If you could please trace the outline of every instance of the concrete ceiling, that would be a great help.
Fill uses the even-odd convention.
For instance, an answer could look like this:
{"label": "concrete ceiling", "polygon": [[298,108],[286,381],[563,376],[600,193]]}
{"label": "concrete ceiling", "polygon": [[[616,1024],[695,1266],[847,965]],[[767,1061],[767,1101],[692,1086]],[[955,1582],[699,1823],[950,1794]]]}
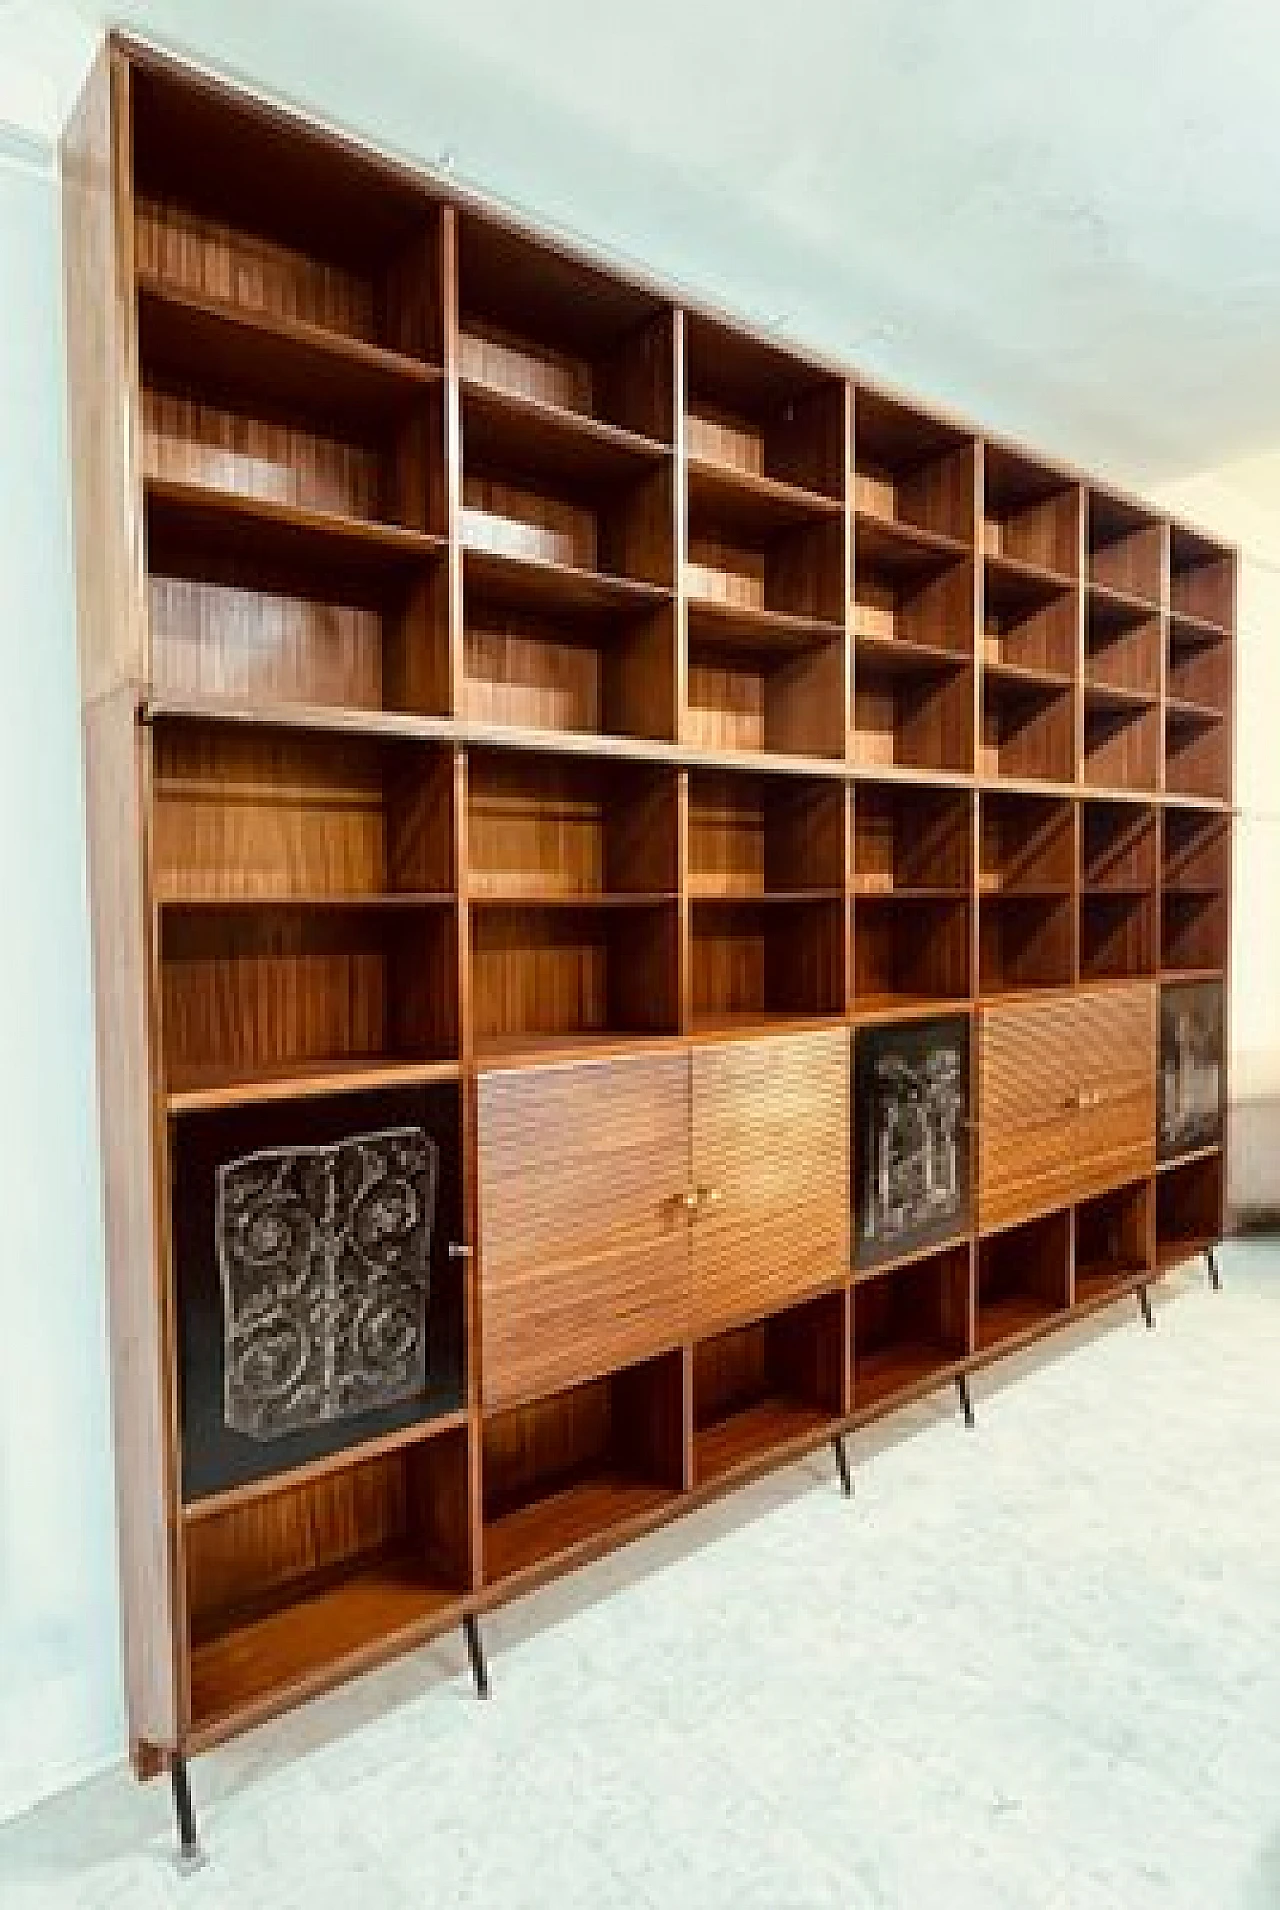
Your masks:
{"label": "concrete ceiling", "polygon": [[418,159],[450,165],[460,179],[797,339],[1079,461],[1148,484],[1280,443],[1280,9],[1252,0],[721,0],[474,0],[450,7],[428,0],[129,0],[0,0],[0,118],[19,124],[25,75],[40,127],[65,105],[105,15]]}

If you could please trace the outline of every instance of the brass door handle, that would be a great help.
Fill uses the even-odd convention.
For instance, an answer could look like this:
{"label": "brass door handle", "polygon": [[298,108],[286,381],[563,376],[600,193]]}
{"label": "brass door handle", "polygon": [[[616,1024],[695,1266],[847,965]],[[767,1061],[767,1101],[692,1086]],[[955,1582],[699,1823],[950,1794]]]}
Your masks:
{"label": "brass door handle", "polygon": [[697,1202],[700,1208],[708,1208],[720,1205],[723,1199],[723,1190],[717,1185],[699,1185],[697,1192]]}
{"label": "brass door handle", "polygon": [[700,1193],[690,1188],[680,1198],[680,1203],[688,1214],[697,1214],[700,1202]]}
{"label": "brass door handle", "polygon": [[473,1256],[473,1248],[468,1244],[455,1241],[449,1241],[447,1251],[447,1255],[450,1260],[470,1260]]}

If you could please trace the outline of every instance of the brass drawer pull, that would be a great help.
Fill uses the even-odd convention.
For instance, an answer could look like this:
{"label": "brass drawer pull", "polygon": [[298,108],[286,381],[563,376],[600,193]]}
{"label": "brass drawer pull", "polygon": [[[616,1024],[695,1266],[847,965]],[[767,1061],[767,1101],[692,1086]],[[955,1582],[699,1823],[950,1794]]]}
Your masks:
{"label": "brass drawer pull", "polygon": [[713,1208],[721,1204],[723,1197],[723,1190],[717,1185],[700,1185],[697,1191],[697,1202],[699,1209]]}

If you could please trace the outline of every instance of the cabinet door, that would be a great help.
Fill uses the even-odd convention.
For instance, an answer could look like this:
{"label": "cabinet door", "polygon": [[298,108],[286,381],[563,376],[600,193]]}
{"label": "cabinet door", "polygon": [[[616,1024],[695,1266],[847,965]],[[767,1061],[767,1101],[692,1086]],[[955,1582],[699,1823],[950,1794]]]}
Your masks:
{"label": "cabinet door", "polygon": [[486,1405],[509,1405],[607,1372],[680,1342],[687,1334],[689,1269],[687,1194],[689,1183],[689,1087],[687,1054],[676,1053],[481,1074],[478,1089],[482,1395]]}
{"label": "cabinet door", "polygon": [[1107,1189],[1151,1170],[1154,1165],[1155,1111],[1156,998],[1152,984],[1138,984],[988,1009],[979,1018],[978,1218],[982,1227],[1002,1226]]}
{"label": "cabinet door", "polygon": [[698,1195],[692,1226],[694,1335],[701,1336],[738,1321],[766,1315],[848,1273],[850,1241],[850,1040],[845,1030],[810,1035],[727,1042],[695,1048],[692,1054],[692,1133],[694,1182]]}

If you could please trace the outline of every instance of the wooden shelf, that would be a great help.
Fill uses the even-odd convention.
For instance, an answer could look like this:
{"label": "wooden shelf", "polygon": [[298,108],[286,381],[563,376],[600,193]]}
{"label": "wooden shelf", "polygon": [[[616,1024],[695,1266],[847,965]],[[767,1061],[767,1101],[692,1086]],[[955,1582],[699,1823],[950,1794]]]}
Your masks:
{"label": "wooden shelf", "polygon": [[463,553],[464,593],[478,588],[497,606],[572,619],[597,619],[602,613],[651,609],[669,601],[673,592],[667,587],[532,556],[525,556],[467,545]]}
{"label": "wooden shelf", "polygon": [[970,1250],[967,1242],[866,1271],[856,1282],[853,1298],[852,1356],[854,1409],[859,1412],[885,1408],[895,1401],[921,1392],[955,1370],[969,1350]]}
{"label": "wooden shelf", "polygon": [[1133,710],[1140,711],[1158,706],[1160,700],[1158,690],[1132,689],[1086,677],[1083,686],[1086,710],[1092,707],[1101,710],[1113,709],[1119,711]]}
{"label": "wooden shelf", "polygon": [[869,669],[896,675],[930,675],[954,672],[965,668],[971,660],[968,655],[945,646],[904,638],[858,633],[855,638],[855,655]]}
{"label": "wooden shelf", "polygon": [[856,560],[873,566],[877,569],[920,581],[935,576],[941,569],[972,556],[972,541],[937,530],[891,518],[860,507],[854,514]]}
{"label": "wooden shelf", "polygon": [[415,1559],[400,1557],[362,1566],[322,1589],[293,1594],[275,1609],[192,1644],[190,1673],[192,1723],[196,1734],[215,1732],[223,1724],[244,1724],[301,1700],[460,1621],[462,1593],[455,1587],[432,1582]]}
{"label": "wooden shelf", "polygon": [[419,1086],[458,1078],[458,1061],[317,1060],[276,1071],[236,1072],[210,1065],[187,1068],[171,1073],[165,1093],[169,1114],[178,1115],[332,1095]]}
{"label": "wooden shelf", "polygon": [[721,645],[727,650],[742,650],[784,654],[844,641],[844,626],[759,607],[690,595],[687,607],[690,641],[706,648]]}
{"label": "wooden shelf", "polygon": [[441,536],[396,525],[193,484],[152,478],[146,484],[147,533],[152,566],[181,574],[199,573],[207,565],[236,561],[309,587],[319,580],[354,592],[401,583],[425,564],[439,563],[448,544]]}
{"label": "wooden shelf", "polygon": [[983,664],[984,679],[993,685],[1007,687],[1014,693],[1021,691],[1031,694],[1041,691],[1052,694],[1073,688],[1074,679],[1070,674],[1029,665],[1010,663],[988,659]]}
{"label": "wooden shelf", "polygon": [[391,417],[419,399],[442,379],[441,369],[399,351],[263,306],[251,308],[164,279],[146,268],[138,276],[139,353],[149,372],[198,381],[202,387],[275,406],[285,405],[302,414],[363,425]]}
{"label": "wooden shelf", "polygon": [[671,1508],[677,1496],[673,1490],[611,1471],[577,1480],[529,1504],[486,1520],[483,1533],[485,1584],[490,1585],[512,1580],[566,1558],[595,1542],[624,1533],[633,1523],[646,1521]]}
{"label": "wooden shelf", "polygon": [[772,1398],[752,1404],[694,1433],[694,1488],[731,1479],[736,1474],[757,1468],[765,1461],[783,1456],[794,1444],[814,1438],[835,1416],[819,1407],[784,1398]]}
{"label": "wooden shelf", "polygon": [[690,526],[711,526],[730,540],[749,541],[841,514],[841,501],[782,480],[691,454],[687,460],[687,489]]}
{"label": "wooden shelf", "polygon": [[515,392],[465,376],[461,381],[461,410],[464,456],[502,464],[512,476],[535,484],[549,481],[569,495],[590,495],[597,489],[631,481],[671,457],[670,447],[634,432],[522,392]]}

